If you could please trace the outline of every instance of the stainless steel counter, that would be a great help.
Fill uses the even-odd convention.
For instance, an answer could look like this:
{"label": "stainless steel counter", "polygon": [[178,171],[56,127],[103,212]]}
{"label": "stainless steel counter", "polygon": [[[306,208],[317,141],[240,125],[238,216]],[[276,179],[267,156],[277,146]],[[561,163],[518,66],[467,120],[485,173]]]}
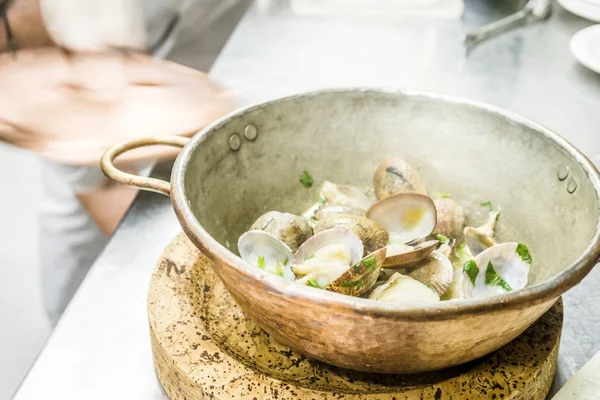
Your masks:
{"label": "stainless steel counter", "polygon": [[[536,120],[565,136],[598,164],[600,160],[600,77],[577,64],[571,55],[568,46],[571,35],[590,23],[569,14],[556,5],[550,21],[514,31],[482,44],[466,56],[460,40],[467,27],[475,27],[508,12],[502,2],[467,0],[464,20],[425,22],[421,20],[363,19],[293,16],[288,3],[258,0],[242,20],[211,71],[214,77],[236,90],[241,104],[260,101],[295,92],[318,88],[348,86],[404,86],[448,92],[494,103]],[[153,372],[145,308],[146,292],[155,262],[162,250],[179,229],[168,199],[157,194],[141,193],[106,249],[89,274],[16,395],[15,399],[165,399]],[[584,281],[565,296],[565,321],[555,388],[559,387],[600,349],[600,308],[595,294],[600,284],[600,268],[596,268]],[[165,177],[165,170],[154,174]]]}

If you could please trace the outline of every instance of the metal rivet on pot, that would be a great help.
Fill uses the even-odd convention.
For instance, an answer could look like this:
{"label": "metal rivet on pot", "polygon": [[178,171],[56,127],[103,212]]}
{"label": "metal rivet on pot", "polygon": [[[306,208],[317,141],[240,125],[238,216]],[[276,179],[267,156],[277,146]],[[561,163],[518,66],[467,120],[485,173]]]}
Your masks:
{"label": "metal rivet on pot", "polygon": [[229,140],[229,144],[231,149],[235,151],[236,151],[240,148],[241,144],[241,140],[240,136],[236,133],[232,134]]}
{"label": "metal rivet on pot", "polygon": [[250,124],[245,128],[244,133],[244,135],[247,139],[251,141],[255,140],[258,134],[257,128],[254,125]]}
{"label": "metal rivet on pot", "polygon": [[576,178],[572,176],[567,182],[567,189],[568,193],[572,194],[573,193],[576,191],[578,184],[578,182]]}
{"label": "metal rivet on pot", "polygon": [[568,176],[570,171],[569,170],[568,166],[564,164],[562,164],[558,166],[557,171],[557,178],[562,181],[564,181]]}

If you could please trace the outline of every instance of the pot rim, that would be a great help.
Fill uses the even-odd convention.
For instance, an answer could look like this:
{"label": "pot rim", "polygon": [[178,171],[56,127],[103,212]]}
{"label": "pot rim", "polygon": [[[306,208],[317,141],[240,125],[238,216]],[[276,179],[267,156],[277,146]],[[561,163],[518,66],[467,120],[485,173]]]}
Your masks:
{"label": "pot rim", "polygon": [[598,222],[592,239],[583,253],[565,270],[540,284],[513,292],[482,299],[447,301],[421,307],[412,305],[377,302],[372,300],[341,295],[336,293],[288,282],[277,276],[256,268],[242,259],[217,241],[207,232],[194,215],[185,195],[183,184],[186,167],[195,149],[208,137],[234,117],[284,101],[289,101],[331,93],[376,93],[423,97],[479,108],[524,125],[536,131],[560,146],[581,166],[594,187],[600,209],[600,173],[590,160],[563,137],[540,124],[508,110],[487,103],[429,91],[412,89],[350,88],[336,88],[301,93],[243,107],[215,121],[198,132],[182,150],[173,167],[171,179],[172,188],[171,195],[173,207],[183,229],[188,236],[216,266],[218,272],[218,263],[225,263],[247,277],[253,280],[253,284],[272,294],[300,301],[304,305],[307,301],[333,309],[343,309],[377,318],[393,318],[401,320],[444,320],[453,318],[459,315],[486,313],[491,311],[523,308],[554,300],[581,281],[591,270],[600,259],[600,218]]}

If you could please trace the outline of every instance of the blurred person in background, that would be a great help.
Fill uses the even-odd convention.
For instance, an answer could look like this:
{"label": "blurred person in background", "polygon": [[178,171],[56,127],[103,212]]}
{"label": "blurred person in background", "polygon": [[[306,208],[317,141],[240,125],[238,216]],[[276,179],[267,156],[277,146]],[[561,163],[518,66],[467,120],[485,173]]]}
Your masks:
{"label": "blurred person in background", "polygon": [[[206,39],[219,25],[220,18],[234,18],[244,10],[244,2],[236,0],[12,0],[0,0],[0,76],[0,140],[38,153],[41,167],[42,203],[39,208],[40,252],[43,298],[50,321],[54,326],[76,290],[135,196],[136,190],[111,183],[102,174],[98,166],[101,153],[112,144],[137,137],[171,135],[191,136],[208,123],[232,110],[233,104],[229,96],[203,73],[162,59],[168,57],[198,68],[208,68],[215,55],[207,54],[198,44],[207,43],[217,48]],[[137,173],[149,161],[168,154],[161,148],[125,161],[124,168]]]}

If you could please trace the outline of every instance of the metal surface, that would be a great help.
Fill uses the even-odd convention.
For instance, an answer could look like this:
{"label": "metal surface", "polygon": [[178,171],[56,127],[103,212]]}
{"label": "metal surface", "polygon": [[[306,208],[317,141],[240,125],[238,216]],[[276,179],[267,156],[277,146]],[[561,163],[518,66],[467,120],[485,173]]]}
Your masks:
{"label": "metal surface", "polygon": [[[570,54],[568,46],[571,35],[590,24],[555,5],[553,15],[548,21],[513,31],[481,44],[466,57],[461,39],[465,31],[495,20],[516,10],[503,8],[505,2],[467,0],[466,15],[460,23],[438,25],[413,23],[306,18],[294,17],[285,6],[259,0],[246,15],[212,70],[212,75],[238,92],[243,105],[296,92],[325,87],[370,85],[418,87],[461,95],[494,103],[541,122],[564,136],[598,163],[600,159],[600,139],[597,130],[600,125],[600,77],[577,63]],[[179,229],[168,198],[157,194],[141,193],[105,252],[92,270],[15,397],[19,400],[40,399],[165,399],[153,371],[145,306],[147,286],[155,263],[162,251]],[[565,322],[554,390],[560,387],[600,349],[600,313],[595,295],[600,284],[600,268],[596,268],[584,281],[565,296]]]}
{"label": "metal surface", "polygon": [[524,8],[513,14],[467,33],[465,37],[465,45],[470,48],[476,44],[494,37],[499,34],[509,30],[515,27],[533,23],[541,21],[549,17],[551,12],[551,0],[530,0],[524,7]]}

